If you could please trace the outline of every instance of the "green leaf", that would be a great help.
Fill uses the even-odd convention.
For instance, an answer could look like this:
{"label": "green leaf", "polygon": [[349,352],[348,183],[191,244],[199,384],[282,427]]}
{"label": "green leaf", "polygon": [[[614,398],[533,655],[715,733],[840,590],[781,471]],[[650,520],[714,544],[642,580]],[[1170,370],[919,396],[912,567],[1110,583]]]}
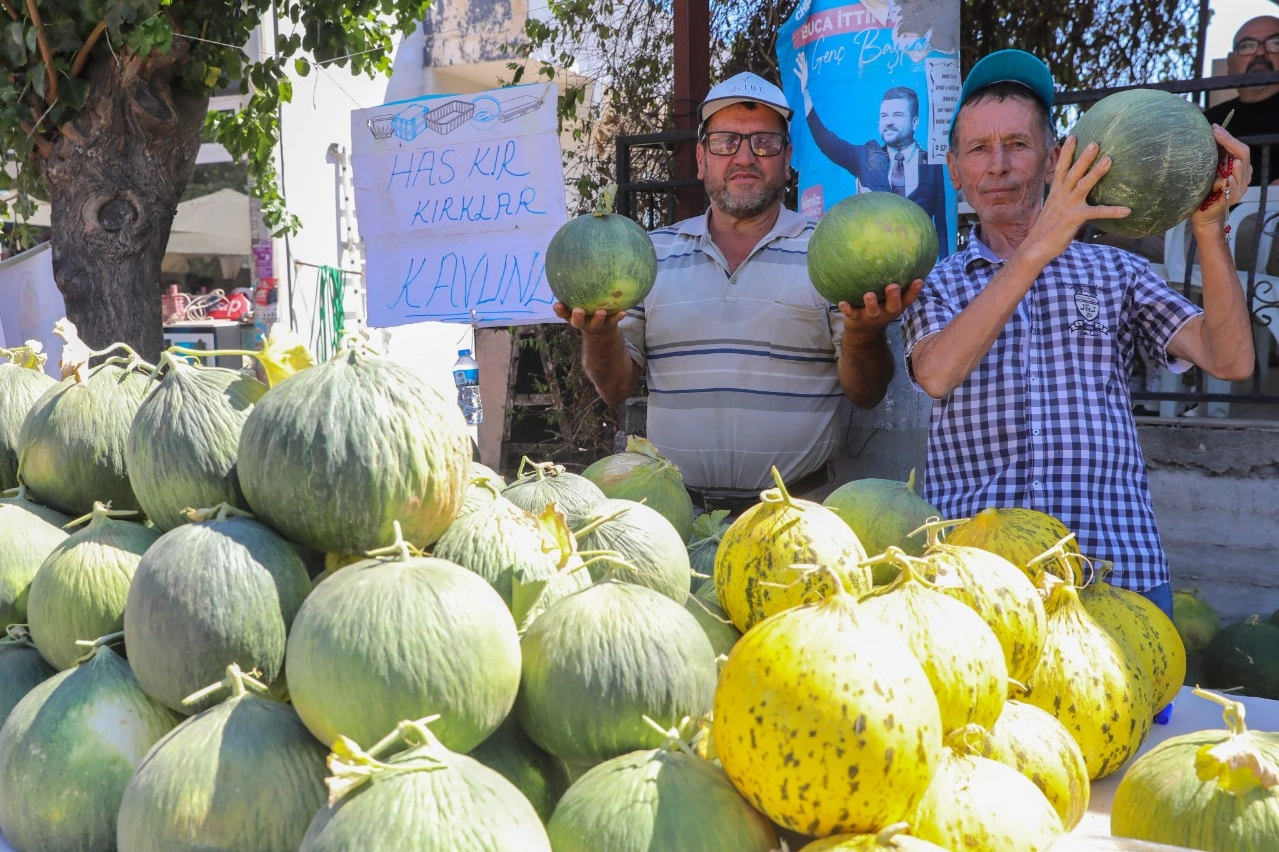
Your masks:
{"label": "green leaf", "polygon": [[302,77],[305,77],[309,75],[311,68],[310,62],[304,57],[299,57],[294,60],[294,65],[295,73]]}

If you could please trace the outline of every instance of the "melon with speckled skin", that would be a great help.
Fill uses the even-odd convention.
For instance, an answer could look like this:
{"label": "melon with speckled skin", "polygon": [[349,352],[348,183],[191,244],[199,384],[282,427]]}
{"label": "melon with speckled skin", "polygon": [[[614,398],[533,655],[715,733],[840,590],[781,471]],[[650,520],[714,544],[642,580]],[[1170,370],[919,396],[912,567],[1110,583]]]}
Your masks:
{"label": "melon with speckled skin", "polygon": [[[1070,530],[1058,519],[1044,512],[1022,507],[989,507],[976,513],[969,519],[953,527],[945,537],[945,544],[979,548],[1002,556],[1020,569],[1038,586],[1047,566],[1037,563],[1036,559],[1070,534]],[[1077,562],[1068,556],[1064,564],[1058,561],[1051,563],[1051,569],[1061,575],[1066,564],[1072,568],[1073,582],[1078,586],[1084,581]],[[1062,546],[1067,554],[1078,554],[1079,550],[1076,541],[1072,538]]]}
{"label": "melon with speckled skin", "polygon": [[[762,492],[761,502],[744,511],[724,534],[716,553],[713,577],[719,603],[738,629],[745,632],[765,618],[791,607],[818,600],[834,591],[837,575],[847,591],[865,593],[872,588],[870,569],[860,564],[867,556],[856,534],[836,513],[820,504],[790,496],[774,467],[773,473],[779,487]],[[796,565],[830,568],[834,573],[795,568]]]}
{"label": "melon with speckled skin", "polygon": [[1011,699],[1006,701],[1000,716],[981,744],[981,755],[1009,765],[1033,781],[1042,791],[1057,811],[1066,830],[1072,830],[1084,818],[1090,799],[1090,785],[1085,761],[1078,745],[1057,719],[1039,707]]}
{"label": "melon with speckled skin", "polygon": [[934,773],[942,746],[940,710],[924,669],[899,637],[887,631],[851,594],[837,592],[818,602],[782,611],[752,627],[739,641],[721,669],[714,707],[713,743],[726,773],[748,800],[781,826],[810,835],[870,832],[907,818],[922,797]]}
{"label": "melon with speckled skin", "polygon": [[1042,660],[1026,683],[1024,701],[1045,710],[1057,718],[1081,747],[1091,780],[1095,780],[1116,772],[1138,749],[1150,730],[1155,711],[1150,680],[1138,665],[1129,646],[1109,634],[1085,609],[1074,586],[1060,584],[1053,589],[1046,603],[1047,631]]}
{"label": "melon with speckled skin", "polygon": [[1098,160],[1109,155],[1113,165],[1088,195],[1089,204],[1127,206],[1132,211],[1127,217],[1092,220],[1098,228],[1125,237],[1137,238],[1166,231],[1187,218],[1207,198],[1216,177],[1218,147],[1209,122],[1191,102],[1170,92],[1146,89],[1133,89],[1107,96],[1088,110],[1071,130],[1077,139],[1076,156],[1091,142],[1099,144]]}
{"label": "melon with speckled skin", "polygon": [[947,747],[929,788],[911,819],[914,835],[948,849],[978,849],[984,852],[1036,852],[1045,848],[1063,829],[1057,813],[1039,788],[1018,771],[1002,763],[972,754],[960,754]]}
{"label": "melon with speckled skin", "polygon": [[1140,594],[1110,585],[1108,567],[1097,579],[1079,591],[1079,598],[1089,613],[1114,636],[1124,642],[1134,651],[1139,665],[1150,679],[1156,708],[1163,708],[1172,702],[1183,685],[1187,667],[1186,652],[1175,626],[1159,606]]}

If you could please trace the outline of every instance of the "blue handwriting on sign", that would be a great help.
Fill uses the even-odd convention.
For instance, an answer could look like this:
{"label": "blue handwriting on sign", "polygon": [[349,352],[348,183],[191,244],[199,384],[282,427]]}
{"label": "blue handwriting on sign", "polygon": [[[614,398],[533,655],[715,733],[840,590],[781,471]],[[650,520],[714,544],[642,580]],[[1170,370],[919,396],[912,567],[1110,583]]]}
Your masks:
{"label": "blue handwriting on sign", "polygon": [[526,186],[521,189],[517,195],[506,191],[491,193],[465,193],[432,197],[418,200],[409,224],[410,228],[434,225],[443,221],[458,222],[486,222],[512,218],[525,213],[539,216],[546,215],[547,211],[533,206],[537,199],[535,188]]}
{"label": "blue handwriting on sign", "polygon": [[450,161],[456,154],[456,150],[452,148],[419,151],[397,152],[394,157],[387,185],[388,190],[395,188],[399,182],[397,178],[403,177],[403,188],[407,189],[415,187],[424,179],[427,186],[439,186],[451,183],[456,178],[456,171]]}
{"label": "blue handwriting on sign", "polygon": [[448,308],[481,308],[485,306],[529,305],[536,302],[550,304],[552,300],[544,294],[542,298],[537,297],[539,286],[544,279],[545,266],[541,251],[518,254],[480,250],[469,254],[455,251],[409,259],[402,286],[387,310],[394,310],[401,306],[414,309],[430,309],[435,312],[447,312]]}
{"label": "blue handwriting on sign", "polygon": [[510,166],[517,156],[517,148],[515,140],[507,140],[503,143],[480,147],[475,151],[471,167],[468,173],[467,178],[477,175],[499,180],[505,175],[516,177],[525,177],[530,173],[514,171]]}

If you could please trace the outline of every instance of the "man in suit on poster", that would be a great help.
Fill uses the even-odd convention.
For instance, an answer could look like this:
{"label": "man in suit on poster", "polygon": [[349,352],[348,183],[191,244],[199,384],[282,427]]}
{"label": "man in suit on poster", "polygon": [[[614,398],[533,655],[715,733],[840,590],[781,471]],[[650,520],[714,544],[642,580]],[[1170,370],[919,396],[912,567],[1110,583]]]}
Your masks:
{"label": "man in suit on poster", "polygon": [[900,85],[888,89],[881,100],[878,123],[882,141],[872,140],[860,145],[841,139],[823,124],[817,113],[808,89],[807,61],[802,53],[797,56],[795,72],[800,84],[806,121],[817,146],[828,159],[856,176],[859,192],[879,191],[896,193],[916,202],[929,214],[937,231],[940,259],[950,252],[946,219],[945,174],[943,164],[928,162],[927,153],[915,138],[919,117],[919,99],[916,91]]}

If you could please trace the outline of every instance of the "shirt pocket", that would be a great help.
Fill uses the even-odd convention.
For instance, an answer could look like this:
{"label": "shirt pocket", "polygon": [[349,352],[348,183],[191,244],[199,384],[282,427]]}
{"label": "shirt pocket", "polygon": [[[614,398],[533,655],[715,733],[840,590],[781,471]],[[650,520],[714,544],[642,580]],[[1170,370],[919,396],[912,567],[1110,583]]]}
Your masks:
{"label": "shirt pocket", "polygon": [[768,321],[766,329],[768,347],[771,358],[782,360],[829,361],[834,359],[835,354],[828,309],[824,306],[804,305],[782,302],[772,302],[765,313]]}

